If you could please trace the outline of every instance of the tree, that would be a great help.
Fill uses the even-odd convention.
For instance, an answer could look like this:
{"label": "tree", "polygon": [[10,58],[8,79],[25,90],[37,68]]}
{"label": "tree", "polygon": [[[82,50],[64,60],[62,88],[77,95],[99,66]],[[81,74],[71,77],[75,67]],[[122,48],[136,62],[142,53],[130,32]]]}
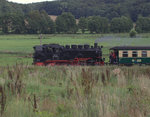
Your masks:
{"label": "tree", "polygon": [[59,16],[58,16],[55,23],[56,23],[56,30],[58,33],[63,32],[67,32],[65,20],[63,17]]}
{"label": "tree", "polygon": [[109,22],[107,18],[103,17],[95,16],[91,16],[93,17],[89,17],[88,20],[88,29],[92,34],[93,32],[100,33],[104,33],[109,32]]}
{"label": "tree", "polygon": [[99,29],[101,33],[108,33],[110,29],[109,28],[109,20],[105,17],[99,17]]}
{"label": "tree", "polygon": [[24,33],[25,31],[25,20],[24,16],[20,14],[15,14],[17,15],[14,15],[12,22],[12,29],[13,33],[18,34]]}
{"label": "tree", "polygon": [[40,13],[39,11],[31,11],[27,16],[26,21],[26,25],[27,33],[34,34],[36,34],[40,32],[41,26],[43,22],[41,22],[41,18]]}
{"label": "tree", "polygon": [[67,12],[63,13],[59,16],[57,17],[56,22],[56,30],[59,34],[60,32],[67,33],[76,33],[77,31],[77,27],[75,17],[70,13],[65,13]]}
{"label": "tree", "polygon": [[144,17],[140,16],[139,18],[138,16],[138,19],[136,23],[136,31],[140,33],[145,33],[150,32],[150,18],[148,17]]}
{"label": "tree", "polygon": [[1,19],[1,24],[2,32],[4,33],[8,33],[10,28],[11,28],[12,20],[11,16],[7,14],[6,15],[2,15],[0,19]]}
{"label": "tree", "polygon": [[85,17],[81,17],[79,20],[78,27],[79,25],[79,27],[82,31],[82,33],[84,33],[88,26],[88,23],[86,18]]}
{"label": "tree", "polygon": [[112,32],[117,33],[129,32],[133,25],[133,23],[131,19],[123,16],[119,18],[113,18],[111,21],[111,27],[110,27]]}
{"label": "tree", "polygon": [[43,19],[41,19],[44,24],[43,24],[41,29],[41,33],[51,33],[49,34],[55,33],[55,24],[52,20],[44,10],[43,9],[40,13],[42,18]]}
{"label": "tree", "polygon": [[46,33],[44,34],[49,33],[54,33],[55,31],[55,25],[54,23],[50,18],[46,12],[42,10],[41,12],[37,11],[33,11],[28,14],[26,20],[26,25],[27,33],[35,34],[40,33]]}
{"label": "tree", "polygon": [[24,16],[23,16],[19,14],[4,14],[6,15],[2,15],[0,19],[1,19],[1,24],[2,32],[5,33],[19,33],[17,34],[23,33],[25,24],[24,20]]}
{"label": "tree", "polygon": [[89,17],[88,20],[88,29],[90,32],[91,33],[95,32],[98,33],[98,26],[99,28],[98,23],[97,19],[96,21],[97,17]]}

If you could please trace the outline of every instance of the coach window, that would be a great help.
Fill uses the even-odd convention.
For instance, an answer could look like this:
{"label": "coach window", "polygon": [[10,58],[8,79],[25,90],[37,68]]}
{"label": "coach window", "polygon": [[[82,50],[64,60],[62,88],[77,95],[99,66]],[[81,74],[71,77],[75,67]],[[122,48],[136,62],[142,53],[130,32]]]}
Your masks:
{"label": "coach window", "polygon": [[138,55],[137,51],[133,51],[132,53],[132,57],[137,57]]}
{"label": "coach window", "polygon": [[147,51],[142,51],[142,57],[147,57]]}
{"label": "coach window", "polygon": [[128,57],[128,51],[123,51],[123,57]]}

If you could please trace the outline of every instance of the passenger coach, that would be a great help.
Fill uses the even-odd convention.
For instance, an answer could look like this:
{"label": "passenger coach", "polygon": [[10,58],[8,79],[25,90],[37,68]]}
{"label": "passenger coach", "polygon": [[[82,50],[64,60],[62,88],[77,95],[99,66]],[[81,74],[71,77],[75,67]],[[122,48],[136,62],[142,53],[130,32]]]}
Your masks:
{"label": "passenger coach", "polygon": [[142,46],[144,47],[140,46],[115,46],[117,47],[113,47],[109,49],[114,52],[111,52],[114,54],[110,55],[110,63],[115,64],[124,64],[128,65],[137,64],[149,64],[150,66],[150,46]]}

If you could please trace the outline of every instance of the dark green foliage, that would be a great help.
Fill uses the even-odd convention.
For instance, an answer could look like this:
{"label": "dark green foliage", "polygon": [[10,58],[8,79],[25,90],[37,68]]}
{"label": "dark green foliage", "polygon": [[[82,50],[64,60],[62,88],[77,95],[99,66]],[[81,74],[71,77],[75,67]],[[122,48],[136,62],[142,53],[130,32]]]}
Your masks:
{"label": "dark green foliage", "polygon": [[26,14],[30,12],[32,10],[44,10],[50,15],[59,15],[63,13],[64,12],[71,12],[76,18],[92,16],[99,16],[106,17],[111,20],[111,19],[115,17],[128,16],[135,22],[137,19],[139,15],[141,15],[145,17],[149,16],[150,10],[150,1],[148,0],[92,0],[92,3],[91,0],[59,0],[48,2],[44,2],[31,4],[25,5],[13,3],[9,2],[5,0],[1,0],[0,3],[0,16],[1,14],[10,13],[17,13]]}
{"label": "dark green foliage", "polygon": [[6,1],[7,0],[0,0],[0,15],[10,14],[14,13],[12,14],[18,14],[18,13],[20,14],[24,14],[25,13],[25,9],[30,10],[31,10],[28,5],[26,8],[24,7],[25,5],[18,4]]}
{"label": "dark green foliage", "polygon": [[[150,1],[146,0],[93,0],[91,3],[91,0],[61,0],[49,2],[36,3],[32,4],[28,4],[26,5],[9,2],[5,0],[0,0],[0,33],[14,33],[18,34],[23,33],[30,33],[34,34],[39,33],[55,33],[55,29],[59,33],[76,33],[79,27],[83,34],[87,28],[91,33],[105,33],[112,32],[116,33],[125,32],[129,32],[132,27],[132,21],[136,23],[136,31],[141,33],[150,32],[150,18],[145,18],[149,16],[150,10]],[[61,15],[56,19],[56,24],[49,18],[48,14],[51,15]],[[75,18],[80,18],[78,26],[76,24]],[[90,18],[83,18],[88,17]]]}
{"label": "dark green foliage", "polygon": [[111,27],[110,27],[112,32],[116,33],[129,32],[133,25],[132,21],[128,18],[123,16],[124,17],[117,18],[113,18],[111,22]]}
{"label": "dark green foliage", "polygon": [[88,20],[88,30],[91,32],[89,33],[98,32],[98,27],[97,23],[98,23],[96,19],[94,17],[90,17]]}
{"label": "dark green foliage", "polygon": [[139,17],[136,23],[136,31],[140,33],[150,32],[150,18],[148,17]]}
{"label": "dark green foliage", "polygon": [[88,27],[88,23],[86,18],[85,17],[81,17],[79,20],[78,27],[79,25],[79,27],[82,31],[83,34],[85,31]]}
{"label": "dark green foliage", "polygon": [[133,30],[132,28],[129,34],[131,38],[134,37],[136,37],[137,32],[136,31],[133,27]]}
{"label": "dark green foliage", "polygon": [[[1,19],[0,23],[1,21],[0,26],[2,29],[3,34],[4,33],[8,33],[8,29],[9,21],[9,15],[4,15],[0,17],[0,21]],[[11,19],[10,20],[11,22]]]}
{"label": "dark green foliage", "polygon": [[24,33],[25,29],[25,20],[24,22],[25,19],[23,15],[15,15],[15,17],[13,19],[13,25],[12,29],[13,33],[18,34]]}
{"label": "dark green foliage", "polygon": [[63,19],[61,16],[58,16],[56,20],[56,30],[58,33],[63,32],[65,32],[66,29],[64,28],[66,28],[65,23],[64,17]]}
{"label": "dark green foliage", "polygon": [[44,2],[30,5],[35,7],[35,8],[40,10],[43,9],[49,14],[54,15],[59,15],[63,12],[71,12],[76,18],[92,16],[96,16],[98,15],[100,16],[109,18],[110,20],[115,17],[126,16],[130,16],[133,21],[136,21],[139,14],[140,14],[143,16],[149,16],[150,10],[150,1],[148,0],[91,0],[61,0],[57,1],[49,2]]}
{"label": "dark green foliage", "polygon": [[26,23],[27,33],[29,33],[34,34],[35,32],[35,34],[38,33],[39,30],[39,34],[41,30],[40,29],[42,23],[40,13],[39,11],[33,11],[29,13],[27,17],[27,25]]}
{"label": "dark green foliage", "polygon": [[89,17],[88,20],[88,29],[91,33],[95,32],[96,33],[104,33],[109,32],[109,23],[107,18],[96,16],[92,16],[94,17]]}
{"label": "dark green foliage", "polygon": [[56,22],[56,31],[59,33],[63,32],[64,33],[76,33],[77,31],[77,27],[75,17],[70,13],[62,13],[61,15],[57,17]]}
{"label": "dark green foliage", "polygon": [[24,16],[23,16],[20,14],[4,14],[6,15],[2,15],[0,18],[1,21],[0,26],[2,28],[2,32],[5,33],[14,33],[19,34],[24,32],[25,23],[24,20]]}
{"label": "dark green foliage", "polygon": [[41,14],[43,24],[41,29],[41,33],[51,33],[49,34],[55,33],[55,24],[50,18],[47,13],[43,10],[40,12]]}
{"label": "dark green foliage", "polygon": [[26,22],[26,27],[27,33],[33,34],[42,33],[46,34],[47,33],[54,33],[55,31],[55,26],[54,22],[53,22],[45,11],[40,11],[42,12],[37,11],[34,11],[30,12],[27,16],[26,20],[27,24]]}

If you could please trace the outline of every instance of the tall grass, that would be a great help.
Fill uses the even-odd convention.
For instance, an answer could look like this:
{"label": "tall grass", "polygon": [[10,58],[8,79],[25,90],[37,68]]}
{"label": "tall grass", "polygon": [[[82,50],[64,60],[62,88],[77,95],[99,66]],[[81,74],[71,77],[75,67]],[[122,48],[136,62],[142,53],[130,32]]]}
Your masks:
{"label": "tall grass", "polygon": [[6,67],[0,67],[0,111],[2,117],[146,117],[150,116],[150,88],[149,90],[150,82],[150,68],[145,66],[143,67],[136,66],[130,67],[106,66],[101,67],[77,66],[59,66],[39,67],[27,65],[19,64],[14,65],[16,66]]}

